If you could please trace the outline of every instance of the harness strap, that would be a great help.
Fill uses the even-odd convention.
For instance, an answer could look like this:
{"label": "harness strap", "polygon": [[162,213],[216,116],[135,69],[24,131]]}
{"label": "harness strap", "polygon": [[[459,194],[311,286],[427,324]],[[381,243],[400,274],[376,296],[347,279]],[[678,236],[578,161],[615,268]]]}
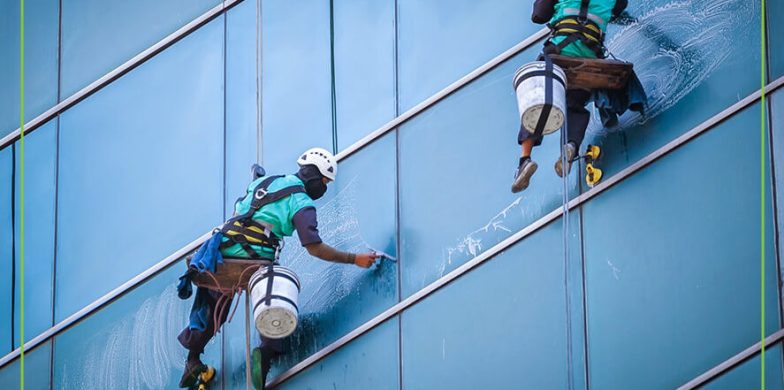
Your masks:
{"label": "harness strap", "polygon": [[579,40],[582,42],[600,58],[604,58],[603,45],[603,35],[598,25],[590,20],[582,21],[578,17],[568,16],[558,21],[552,27],[551,37],[562,36],[567,37],[557,44],[553,44],[549,39],[544,45],[554,47],[554,53],[559,54],[567,46]]}
{"label": "harness strap", "polygon": [[285,198],[293,194],[306,191],[302,185],[293,185],[271,193],[266,190],[277,179],[283,177],[282,174],[265,178],[253,190],[251,194],[252,198],[250,206],[246,213],[232,217],[224,223],[221,231],[228,240],[221,244],[220,248],[224,249],[238,243],[246,253],[255,260],[264,257],[250,246],[254,245],[275,249],[279,246],[281,241],[273,232],[271,226],[260,221],[253,220],[253,215],[264,206]]}
{"label": "harness strap", "polygon": [[580,10],[579,13],[579,17],[580,21],[585,22],[587,19],[590,0],[581,0]]}
{"label": "harness strap", "polygon": [[553,65],[552,61],[548,55],[544,55],[545,67],[545,102],[540,113],[534,132],[535,137],[541,137],[553,106]]}
{"label": "harness strap", "polygon": [[279,242],[279,238],[267,227],[256,223],[257,221],[249,220],[245,226],[241,222],[237,221],[225,225],[221,228],[221,232],[225,236],[244,235],[250,243],[258,245],[265,245],[276,244]]}
{"label": "harness strap", "polygon": [[596,43],[601,43],[603,40],[603,35],[598,25],[591,21],[589,21],[582,23],[575,17],[567,17],[556,22],[553,28],[553,35],[569,35],[575,33],[579,33]]}
{"label": "harness strap", "polygon": [[[298,305],[292,300],[287,297],[279,295],[269,295],[270,299],[279,299],[284,301],[290,304],[298,311]],[[253,308],[253,311],[265,302],[266,301],[258,301],[260,302],[256,302]]]}
{"label": "harness strap", "polygon": [[[270,306],[272,297],[272,287],[275,274],[274,269],[274,264],[270,263],[268,266],[267,271],[268,278],[267,285],[264,302],[266,306]],[[257,303],[256,307],[259,304]],[[255,306],[254,309],[255,312]]]}
{"label": "harness strap", "polygon": [[548,73],[546,70],[539,70],[535,71],[531,71],[522,76],[515,80],[514,85],[515,91],[519,85],[524,81],[529,78],[539,76],[550,76],[556,81],[563,86],[566,87],[566,85],[564,81],[557,73],[553,72]]}

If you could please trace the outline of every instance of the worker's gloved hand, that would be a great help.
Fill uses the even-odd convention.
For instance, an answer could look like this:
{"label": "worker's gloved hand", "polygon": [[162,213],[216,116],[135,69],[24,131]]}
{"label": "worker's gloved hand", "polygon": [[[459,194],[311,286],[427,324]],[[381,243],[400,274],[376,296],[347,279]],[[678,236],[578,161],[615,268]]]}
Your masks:
{"label": "worker's gloved hand", "polygon": [[378,254],[370,252],[372,253],[359,253],[355,255],[355,259],[354,264],[360,267],[364,268],[368,268],[374,264],[376,260],[380,257]]}

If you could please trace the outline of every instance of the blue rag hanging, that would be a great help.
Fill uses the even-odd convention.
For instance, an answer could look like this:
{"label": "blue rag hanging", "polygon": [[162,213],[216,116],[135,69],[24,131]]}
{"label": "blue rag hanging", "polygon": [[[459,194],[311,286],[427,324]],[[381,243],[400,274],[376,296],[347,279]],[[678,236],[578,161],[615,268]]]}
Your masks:
{"label": "blue rag hanging", "polygon": [[[189,268],[179,279],[177,287],[178,297],[184,300],[190,298],[193,292],[192,281],[192,277],[197,273],[208,271],[215,272],[217,265],[223,263],[223,256],[220,250],[220,246],[223,236],[221,232],[215,232],[209,240],[202,244],[201,246],[191,259]],[[191,310],[189,328],[197,330],[204,331],[208,323],[208,318],[211,314],[210,300],[208,290],[199,288]]]}
{"label": "blue rag hanging", "polygon": [[215,272],[217,264],[223,264],[223,256],[220,250],[220,246],[223,236],[221,232],[215,232],[209,240],[202,244],[198,251],[191,258],[189,269],[179,278],[177,286],[178,297],[184,300],[189,298],[192,294],[192,277],[195,273],[207,271]]}
{"label": "blue rag hanging", "polygon": [[210,271],[211,272],[215,272],[217,264],[223,264],[223,256],[220,250],[223,234],[219,232],[215,232],[209,240],[205,242],[193,256],[190,263],[190,267],[195,267],[200,272]]}
{"label": "blue rag hanging", "polygon": [[612,127],[618,124],[618,116],[628,110],[640,112],[643,116],[647,105],[647,97],[644,89],[636,74],[632,72],[627,83],[626,88],[617,90],[609,90],[603,89],[595,90],[592,95],[592,99],[599,113],[603,127]]}

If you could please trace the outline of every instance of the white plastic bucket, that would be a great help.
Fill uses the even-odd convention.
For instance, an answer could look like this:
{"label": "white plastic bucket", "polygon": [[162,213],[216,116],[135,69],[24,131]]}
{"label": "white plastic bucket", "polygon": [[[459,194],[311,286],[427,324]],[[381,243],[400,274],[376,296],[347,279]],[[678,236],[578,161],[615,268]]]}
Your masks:
{"label": "white plastic bucket", "polygon": [[[256,328],[262,336],[273,339],[285,338],[295,331],[298,320],[298,309],[297,304],[300,287],[300,283],[295,273],[286,267],[274,266],[271,276],[269,266],[263,266],[252,275],[249,282],[249,288]],[[267,289],[271,279],[271,289]]]}
{"label": "white plastic bucket", "polygon": [[[546,65],[544,61],[534,61],[519,68],[515,74],[513,84],[515,89],[522,126],[530,132],[534,133],[546,100],[545,93],[546,79],[544,74]],[[552,107],[542,132],[543,135],[549,134],[559,129],[563,126],[566,107],[565,101],[566,77],[562,69],[553,63],[553,72],[556,76],[552,83]]]}

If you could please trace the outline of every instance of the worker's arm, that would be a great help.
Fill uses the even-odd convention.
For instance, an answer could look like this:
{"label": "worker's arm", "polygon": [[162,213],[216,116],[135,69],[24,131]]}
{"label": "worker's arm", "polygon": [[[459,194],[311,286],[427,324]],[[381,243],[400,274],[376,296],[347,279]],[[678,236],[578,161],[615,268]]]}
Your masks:
{"label": "worker's arm", "polygon": [[628,4],[628,0],[616,0],[616,2],[612,10],[611,14],[613,19],[618,17],[626,8]]}
{"label": "worker's arm", "polygon": [[310,244],[305,246],[310,255],[317,257],[323,260],[339,263],[350,264],[354,264],[363,268],[367,268],[373,265],[378,256],[372,253],[363,253],[357,254],[340,251],[322,242],[320,243]]}
{"label": "worker's arm", "polygon": [[553,16],[555,12],[555,5],[558,0],[535,0],[533,7],[533,10],[531,18],[534,23],[539,24],[544,24],[548,22]]}
{"label": "worker's arm", "polygon": [[340,251],[322,242],[318,232],[316,211],[314,207],[307,207],[298,211],[292,219],[292,221],[296,229],[301,242],[310,255],[327,261],[339,263],[352,264],[365,268],[367,268],[374,264],[375,260],[378,256],[371,253],[357,254]]}

